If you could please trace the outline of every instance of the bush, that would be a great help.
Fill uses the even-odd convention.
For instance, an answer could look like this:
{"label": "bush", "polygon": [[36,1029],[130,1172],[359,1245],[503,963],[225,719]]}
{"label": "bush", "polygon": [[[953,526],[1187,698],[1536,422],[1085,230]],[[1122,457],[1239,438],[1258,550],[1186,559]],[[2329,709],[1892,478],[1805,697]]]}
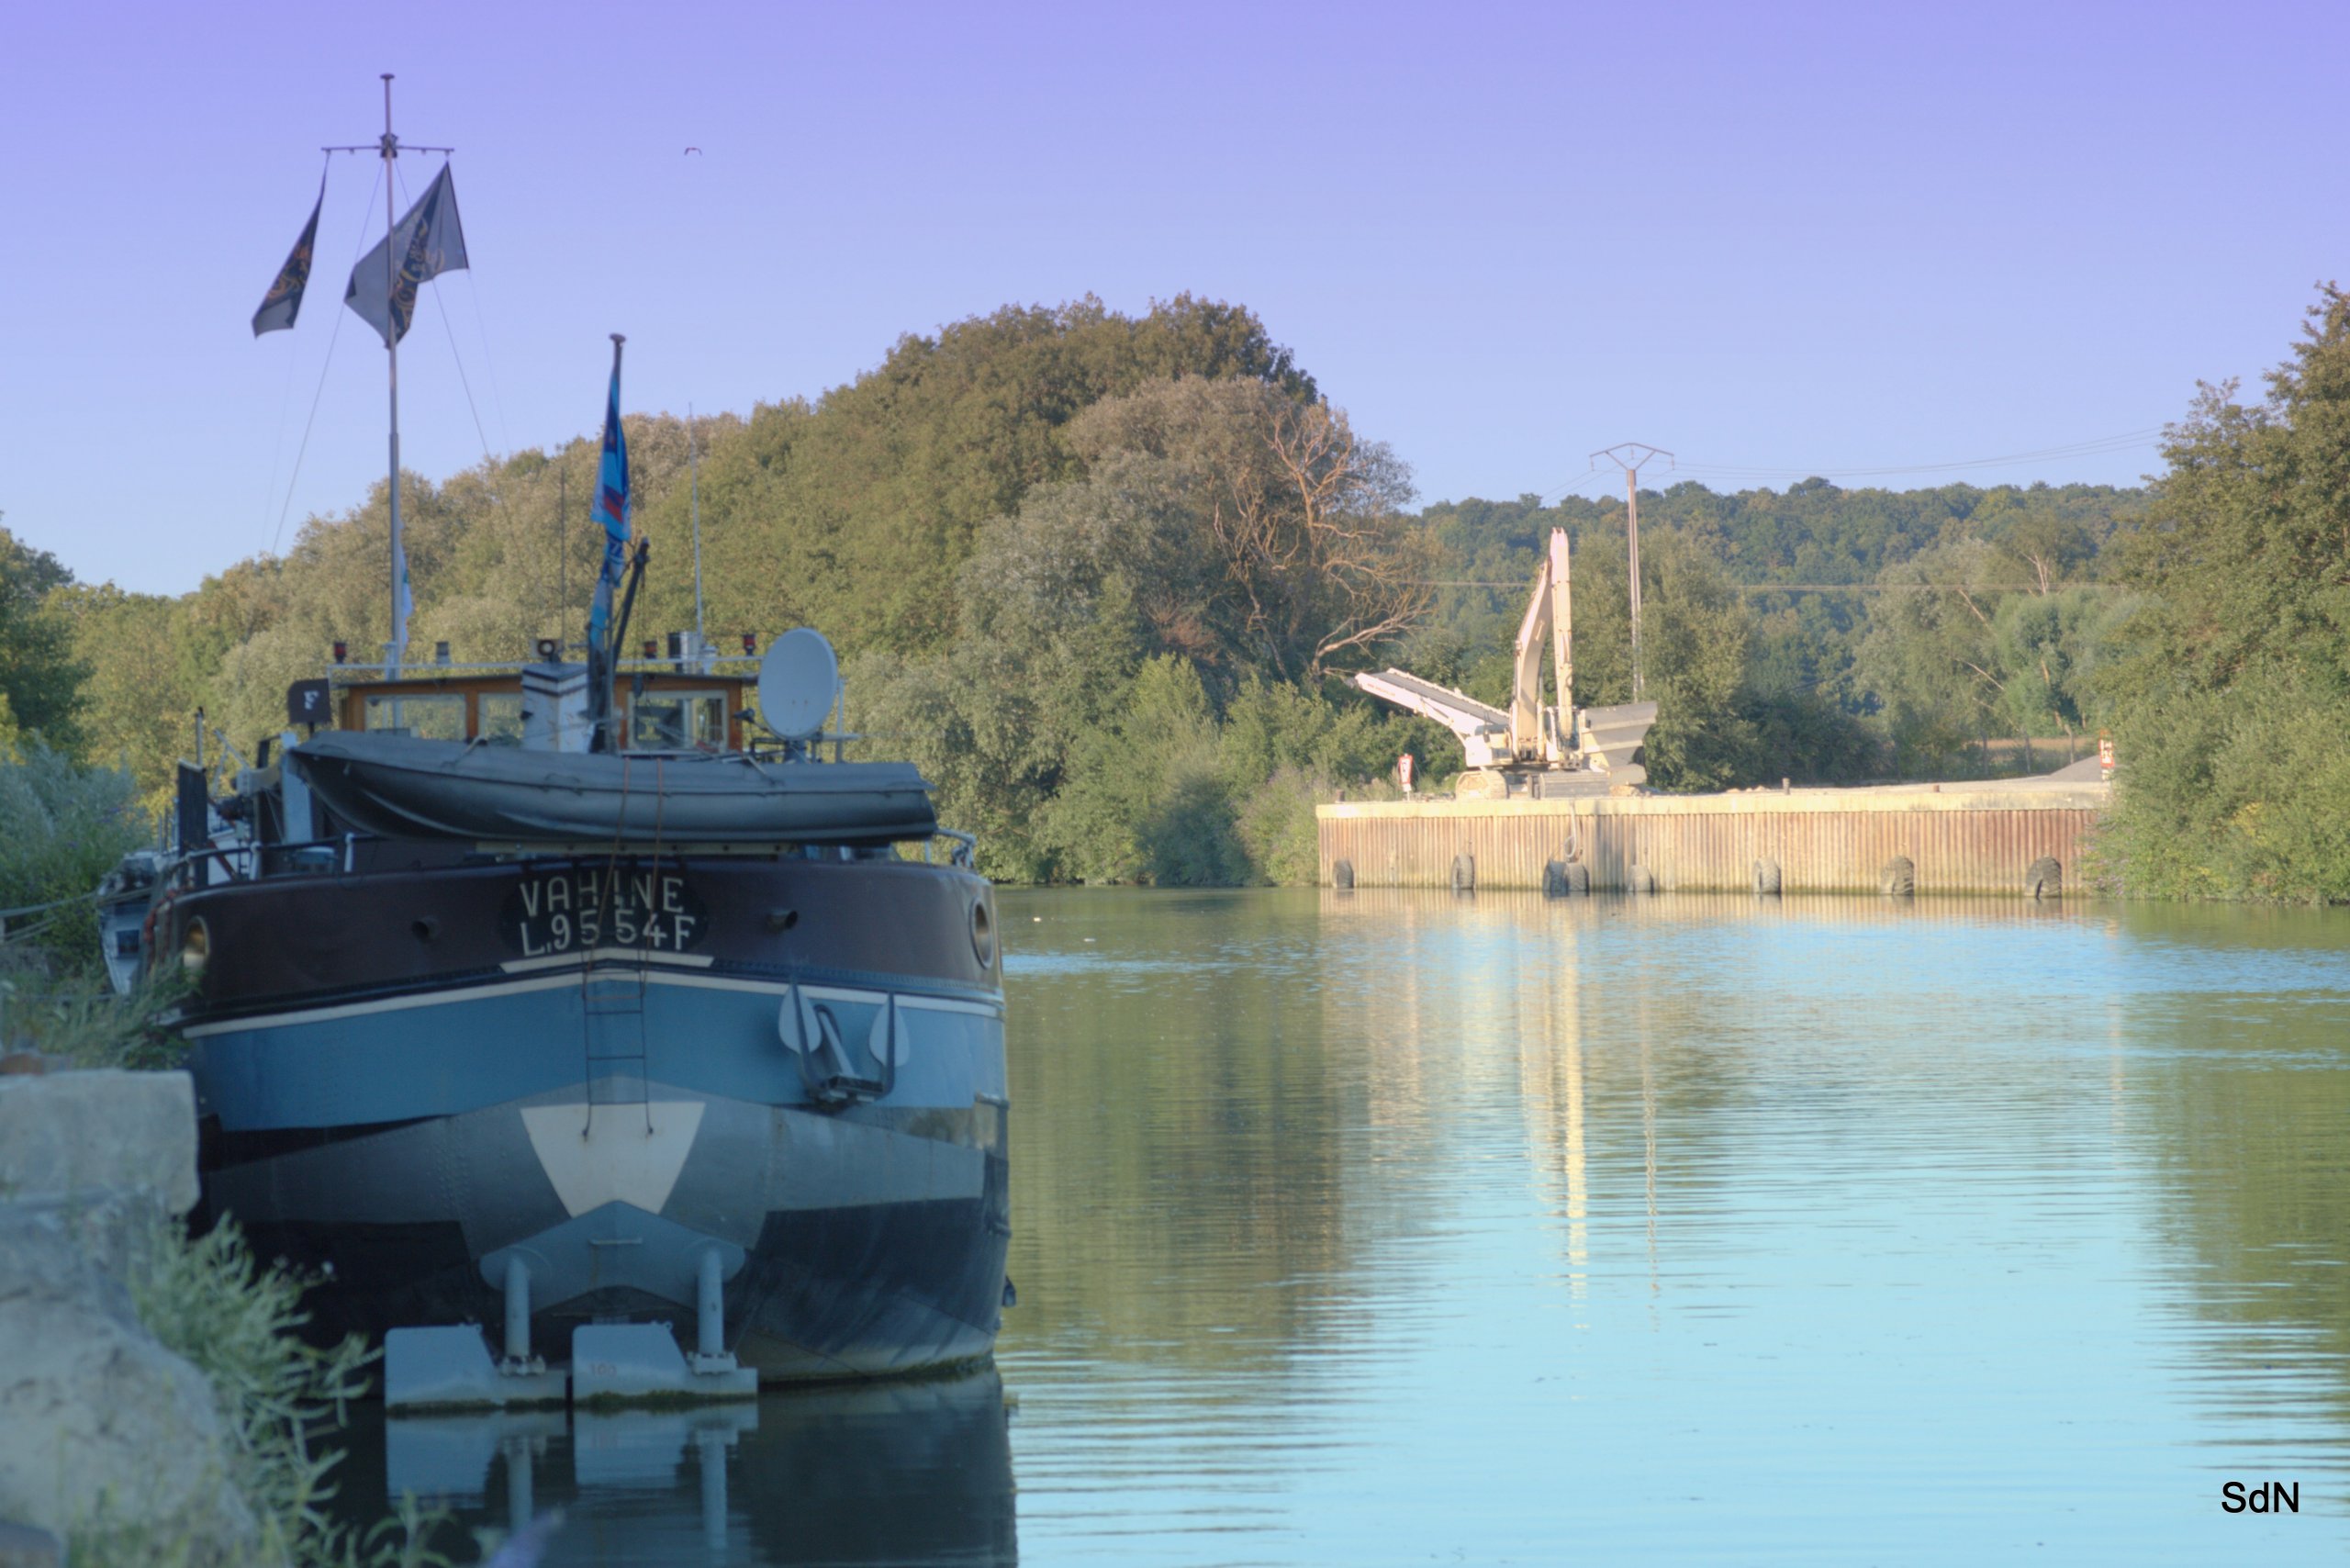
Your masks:
{"label": "bush", "polygon": [[1312,883],[1318,868],[1314,807],[1317,802],[1380,776],[1398,746],[1400,726],[1382,720],[1364,703],[1342,704],[1302,685],[1249,678],[1217,717],[1195,666],[1175,655],[1147,659],[1110,719],[1080,740],[1064,786],[1048,805],[1042,837],[1053,846],[1062,873],[1091,881],[1147,881],[1162,887]]}
{"label": "bush", "polygon": [[[127,1283],[139,1319],[160,1343],[195,1366],[212,1387],[230,1443],[230,1483],[246,1500],[259,1529],[255,1562],[309,1568],[443,1568],[453,1560],[435,1548],[436,1535],[455,1533],[448,1514],[403,1499],[399,1514],[362,1532],[328,1516],[341,1451],[321,1441],[346,1423],[348,1404],[366,1393],[366,1366],[377,1358],[355,1334],[330,1350],[311,1347],[299,1335],[308,1319],[299,1303],[308,1282],[283,1268],[260,1265],[232,1221],[194,1238],[178,1223],[159,1224],[135,1256]],[[151,1532],[109,1529],[102,1521],[75,1534],[70,1560],[84,1568],[170,1568],[194,1561],[194,1542],[152,1539]]]}
{"label": "bush", "polygon": [[0,908],[35,911],[9,921],[11,939],[29,938],[76,969],[95,969],[99,962],[94,892],[101,878],[129,851],[147,840],[151,827],[136,805],[134,785],[127,772],[80,766],[35,739],[27,739],[15,756],[0,760]]}
{"label": "bush", "polygon": [[233,1440],[233,1481],[253,1507],[265,1550],[274,1561],[310,1562],[335,1556],[343,1531],[322,1510],[334,1493],[329,1478],[341,1454],[314,1450],[315,1430],[326,1423],[343,1425],[348,1402],[365,1394],[365,1367],[376,1358],[355,1335],[330,1350],[314,1349],[298,1337],[308,1318],[299,1306],[306,1282],[283,1269],[259,1267],[233,1222],[227,1221],[193,1240],[177,1226],[160,1227],[129,1282],[135,1308],[151,1333],[204,1373],[214,1388]]}
{"label": "bush", "polygon": [[1222,864],[1215,767],[1218,728],[1197,668],[1178,655],[1159,655],[1145,661],[1121,701],[1108,709],[1109,717],[1078,738],[1061,790],[1047,805],[1039,836],[1053,847],[1063,873],[1089,882],[1131,882],[1167,873],[1196,882],[1204,869]]}
{"label": "bush", "polygon": [[1233,797],[1225,782],[1200,757],[1181,762],[1136,833],[1148,881],[1157,886],[1231,886],[1260,880],[1238,835]]}
{"label": "bush", "polygon": [[118,995],[105,978],[81,969],[59,975],[50,955],[25,946],[0,947],[0,1052],[21,1047],[62,1058],[83,1067],[151,1070],[177,1065],[185,1047],[165,1023],[170,1009],[187,991],[186,978],[173,970],[146,980],[128,998]]}
{"label": "bush", "polygon": [[1237,831],[1255,879],[1279,886],[1312,886],[1319,879],[1318,834],[1315,808],[1337,791],[1324,776],[1284,767],[1245,796],[1238,813]]}
{"label": "bush", "polygon": [[2269,667],[2221,691],[2186,692],[2133,708],[2119,729],[2116,801],[2099,846],[2103,875],[2131,894],[2312,902],[2350,902],[2350,695],[2322,689],[2306,673]]}

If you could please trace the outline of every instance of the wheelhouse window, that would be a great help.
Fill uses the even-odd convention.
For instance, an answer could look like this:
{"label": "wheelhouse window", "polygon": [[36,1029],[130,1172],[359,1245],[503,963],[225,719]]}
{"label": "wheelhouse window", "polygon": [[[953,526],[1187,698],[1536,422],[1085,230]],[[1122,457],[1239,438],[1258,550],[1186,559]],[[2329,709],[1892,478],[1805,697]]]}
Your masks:
{"label": "wheelhouse window", "polygon": [[632,696],[629,708],[629,750],[723,750],[727,736],[725,694],[716,691],[653,691]]}
{"label": "wheelhouse window", "polygon": [[463,740],[466,738],[466,698],[461,694],[369,694],[364,700],[364,727],[371,731],[398,731],[424,740]]}

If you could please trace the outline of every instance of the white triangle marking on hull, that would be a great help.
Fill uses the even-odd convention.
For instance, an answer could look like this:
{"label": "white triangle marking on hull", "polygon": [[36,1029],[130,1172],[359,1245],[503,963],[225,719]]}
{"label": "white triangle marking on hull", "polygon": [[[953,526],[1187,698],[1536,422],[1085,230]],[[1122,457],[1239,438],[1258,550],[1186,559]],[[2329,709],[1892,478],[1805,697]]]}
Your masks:
{"label": "white triangle marking on hull", "polygon": [[579,1103],[529,1106],[520,1110],[532,1148],[568,1215],[576,1216],[617,1200],[657,1215],[666,1204],[695,1141],[705,1106],[699,1102],[655,1102],[647,1104],[598,1105],[591,1119],[588,1106]]}

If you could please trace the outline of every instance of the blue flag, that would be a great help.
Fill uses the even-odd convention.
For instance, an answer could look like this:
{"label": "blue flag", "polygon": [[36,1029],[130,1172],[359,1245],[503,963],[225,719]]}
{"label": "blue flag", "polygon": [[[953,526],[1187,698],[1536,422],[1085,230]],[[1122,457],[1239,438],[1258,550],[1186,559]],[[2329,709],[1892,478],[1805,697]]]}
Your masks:
{"label": "blue flag", "polygon": [[602,442],[600,465],[592,513],[606,532],[605,545],[590,612],[589,642],[599,648],[607,638],[613,594],[621,580],[627,542],[630,537],[630,508],[627,457],[620,408],[621,336],[614,334],[614,357]]}

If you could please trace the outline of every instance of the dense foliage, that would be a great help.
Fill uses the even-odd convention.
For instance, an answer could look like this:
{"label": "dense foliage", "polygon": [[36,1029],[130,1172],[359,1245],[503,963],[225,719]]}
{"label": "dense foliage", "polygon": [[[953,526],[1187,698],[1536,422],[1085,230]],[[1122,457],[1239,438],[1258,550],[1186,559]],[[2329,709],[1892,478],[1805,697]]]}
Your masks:
{"label": "dense foliage", "polygon": [[[1815,477],[1787,489],[1723,494],[1686,482],[1641,494],[1644,676],[1661,708],[1650,770],[1665,787],[1710,788],[1755,779],[1851,782],[1875,777],[1962,777],[1989,769],[1992,739],[2076,736],[2085,726],[2086,679],[2115,593],[2097,577],[2099,546],[2143,505],[2143,493],[2090,486],[1849,491]],[[1625,502],[1570,497],[1550,507],[1528,496],[1514,502],[1469,501],[1428,510],[1448,569],[1433,622],[1411,648],[1411,668],[1446,669],[1471,693],[1496,701],[1509,690],[1509,644],[1548,530],[1563,527],[1574,542],[1576,674],[1583,704],[1630,700]]]}
{"label": "dense foliage", "polygon": [[[655,549],[638,633],[692,624],[688,459],[697,459],[711,623],[719,639],[814,623],[841,647],[867,754],[911,755],[938,781],[946,819],[980,833],[988,869],[1011,879],[1221,882],[1309,877],[1314,801],[1372,788],[1404,748],[1437,779],[1460,764],[1450,735],[1369,704],[1342,676],[1393,662],[1495,702],[1506,700],[1516,619],[1550,527],[1572,538],[1576,701],[1607,705],[1632,696],[1622,499],[1448,501],[1415,513],[1408,468],[1351,424],[1248,310],[1184,297],[1128,318],[1095,302],[1002,311],[900,342],[878,368],[818,399],[760,406],[746,419],[630,418],[637,525]],[[2170,440],[2169,470],[2149,491],[2087,486],[1843,489],[1823,479],[1726,494],[1686,481],[1641,493],[1644,689],[1662,707],[1647,758],[1656,786],[1682,790],[2046,769],[2116,728],[2130,763],[2114,869],[2147,890],[2334,897],[2350,890],[2333,794],[2344,688],[2344,306],[2329,290],[2310,338],[2256,408],[2210,389]],[[0,745],[33,733],[95,765],[126,767],[155,807],[201,711],[243,751],[278,726],[283,691],[340,639],[370,656],[386,634],[382,487],[359,508],[309,521],[288,554],[241,562],[177,599],[73,583],[53,560],[0,535]],[[598,543],[586,515],[597,452],[587,439],[403,487],[419,646],[447,639],[461,660],[518,657],[535,636],[579,634]]]}
{"label": "dense foliage", "polygon": [[71,745],[77,738],[78,686],[84,670],[74,660],[69,630],[49,604],[53,592],[72,578],[52,554],[26,546],[5,529],[0,529],[0,755],[4,755],[21,731],[46,734],[53,744]]}
{"label": "dense foliage", "polygon": [[4,940],[13,947],[29,943],[73,969],[96,965],[97,923],[92,894],[101,878],[129,850],[149,838],[148,820],[134,801],[130,777],[119,771],[80,764],[28,737],[12,756],[0,756],[0,909]]}
{"label": "dense foliage", "polygon": [[2098,685],[2115,705],[2119,735],[2133,763],[2112,826],[2114,868],[2135,892],[2350,901],[2350,293],[2325,287],[2289,360],[2268,375],[2266,399],[2241,403],[2233,385],[2207,386],[2165,443],[2168,468],[2144,520],[2120,543],[2116,574],[2141,594]]}

